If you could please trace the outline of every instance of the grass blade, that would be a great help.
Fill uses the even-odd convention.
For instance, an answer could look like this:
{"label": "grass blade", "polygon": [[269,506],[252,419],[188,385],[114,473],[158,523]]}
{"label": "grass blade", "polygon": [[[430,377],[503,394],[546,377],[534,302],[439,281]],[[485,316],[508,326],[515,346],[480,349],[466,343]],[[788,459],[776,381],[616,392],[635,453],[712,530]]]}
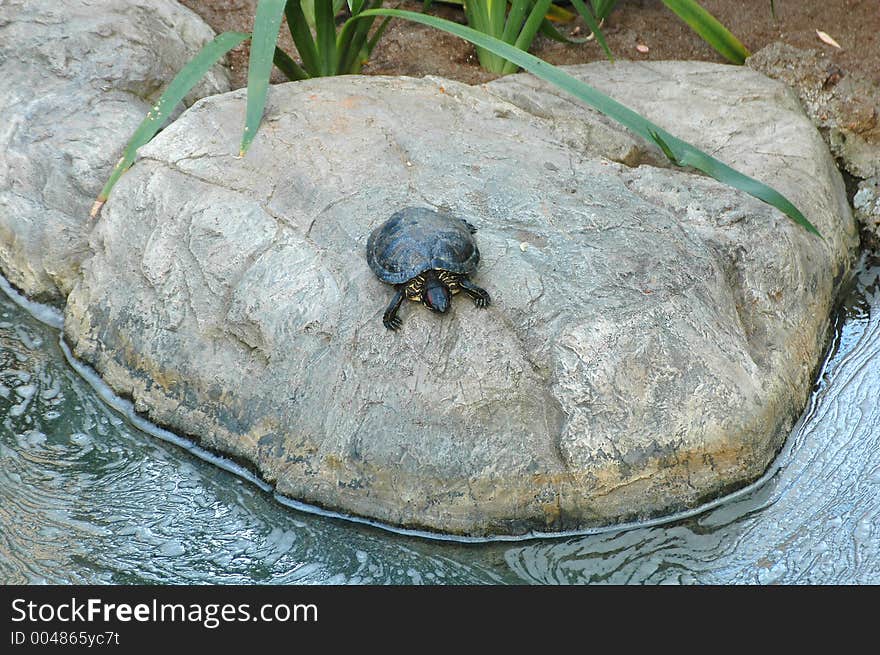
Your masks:
{"label": "grass blade", "polygon": [[523,24],[524,19],[531,0],[511,0],[511,6],[504,27],[503,32],[500,36],[501,40],[507,43],[514,43],[516,35],[519,31]]}
{"label": "grass blade", "polygon": [[496,37],[500,37],[504,30],[505,17],[507,13],[507,6],[508,0],[471,0],[469,1],[485,3],[491,26],[491,34]]}
{"label": "grass blade", "polygon": [[273,57],[273,64],[282,71],[289,80],[294,81],[298,81],[307,79],[311,76],[302,68],[285,52],[276,46]]}
{"label": "grass blade", "polygon": [[572,0],[572,4],[583,19],[591,31],[595,36],[597,41],[603,49],[608,59],[613,62],[614,58],[612,53],[599,26],[598,21],[592,14],[589,8],[588,9],[582,0]]}
{"label": "grass blade", "polygon": [[333,0],[315,0],[315,21],[317,45],[321,69],[321,75],[326,76],[335,74],[337,66],[337,57],[336,36],[335,15],[333,9]]}
{"label": "grass blade", "polygon": [[686,23],[710,45],[731,63],[741,65],[750,54],[743,44],[731,33],[710,13],[703,8],[694,0],[662,0],[665,5]]}
{"label": "grass blade", "polygon": [[343,27],[337,40],[339,53],[338,64],[335,74],[349,74],[360,70],[361,64],[360,57],[368,36],[369,30],[376,17],[356,22],[350,18]]}
{"label": "grass blade", "polygon": [[368,56],[370,55],[378,42],[384,33],[392,17],[385,17],[379,27],[374,34],[370,39],[367,44],[367,52]]}
{"label": "grass blade", "polygon": [[507,59],[538,77],[551,83],[593,107],[647,140],[657,144],[672,161],[680,165],[691,166],[727,185],[745,192],[777,208],[811,233],[819,235],[818,231],[788,199],[778,192],[758,181],[737,171],[686,142],[677,138],[630,109],[560,69],[532,55],[468,27],[433,16],[408,11],[389,9],[374,9],[363,12],[359,17],[376,16],[389,16],[401,18],[443,30]]}
{"label": "grass blade", "polygon": [[551,21],[545,18],[541,25],[540,30],[541,34],[557,42],[569,44],[582,44],[590,41],[589,37],[570,38],[564,35],[555,28]]}
{"label": "grass blade", "polygon": [[[468,0],[463,6],[468,25],[472,26],[480,32],[494,36],[500,36],[502,32],[493,32],[493,25],[490,19],[489,8],[485,0]],[[482,67],[489,72],[500,73],[506,63],[504,59],[478,46],[476,49],[479,62]]]}
{"label": "grass blade", "polygon": [[90,216],[94,218],[108,198],[113,187],[120,177],[134,162],[138,149],[151,140],[167,120],[171,113],[195,85],[222,56],[249,38],[251,34],[236,32],[224,32],[204,46],[194,58],[183,67],[173,79],[131,137],[124,150],[122,158],[116,164],[90,212]]}
{"label": "grass blade", "polygon": [[592,0],[591,3],[593,10],[595,14],[596,20],[601,20],[607,18],[616,5],[619,0]]}
{"label": "grass blade", "polygon": [[821,238],[821,234],[788,199],[778,192],[760,182],[742,174],[718,160],[695,148],[682,148],[681,145],[689,145],[672,137],[678,143],[671,146],[668,140],[671,135],[665,133],[665,137],[652,130],[652,139],[669,159],[680,166],[689,166],[697,169],[716,179],[745,192],[777,208],[808,231]]}
{"label": "grass blade", "polygon": [[312,78],[320,75],[320,67],[317,49],[307,20],[302,9],[301,0],[289,0],[285,7],[285,14],[290,32],[305,69]]}
{"label": "grass blade", "polygon": [[575,19],[576,15],[569,11],[555,4],[551,4],[546,15],[547,19],[555,22],[568,23]]}
{"label": "grass blade", "polygon": [[249,60],[245,125],[240,148],[239,156],[243,156],[254,139],[262,118],[268,91],[268,85],[274,59],[275,49],[286,0],[260,0],[257,7]]}
{"label": "grass blade", "polygon": [[550,5],[550,0],[536,0],[522,29],[514,44],[514,46],[522,50],[528,50],[537,33]]}
{"label": "grass blade", "polygon": [[485,33],[490,33],[491,26],[486,5],[479,0],[474,1],[464,2],[463,8],[469,25],[473,25],[478,31]]}
{"label": "grass blade", "polygon": [[[573,21],[577,15],[556,4],[551,4],[546,15],[547,19],[555,22],[566,23]],[[461,6],[465,4],[464,0],[439,0],[444,4],[449,4]],[[423,3],[423,10],[426,11],[433,3],[428,0]]]}
{"label": "grass blade", "polygon": [[[551,0],[536,0],[514,44],[516,48],[527,51],[531,45],[542,23],[544,22],[546,13],[549,7]],[[507,61],[502,69],[502,73],[506,74],[515,72],[519,68],[515,63]]]}

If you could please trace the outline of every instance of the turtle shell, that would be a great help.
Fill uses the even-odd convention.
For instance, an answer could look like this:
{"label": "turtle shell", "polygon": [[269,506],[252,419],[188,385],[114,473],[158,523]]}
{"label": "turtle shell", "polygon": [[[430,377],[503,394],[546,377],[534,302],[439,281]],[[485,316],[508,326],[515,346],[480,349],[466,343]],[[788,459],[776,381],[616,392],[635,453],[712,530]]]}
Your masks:
{"label": "turtle shell", "polygon": [[390,218],[371,233],[367,243],[367,259],[370,267],[380,280],[390,284],[402,284],[424,272],[433,269],[468,275],[475,271],[479,262],[479,251],[468,226],[464,221],[451,215],[424,208],[409,207],[394,213]]}

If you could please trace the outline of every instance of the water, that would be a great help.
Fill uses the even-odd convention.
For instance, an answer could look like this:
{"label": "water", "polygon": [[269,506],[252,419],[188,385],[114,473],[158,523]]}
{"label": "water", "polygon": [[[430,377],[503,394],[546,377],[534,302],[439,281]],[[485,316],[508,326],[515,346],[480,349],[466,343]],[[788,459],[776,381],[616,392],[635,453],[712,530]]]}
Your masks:
{"label": "water", "polygon": [[0,583],[292,583],[315,584],[692,583],[880,583],[880,315],[880,258],[865,257],[854,289],[845,302],[831,352],[820,373],[811,403],[764,482],[692,517],[664,524],[574,537],[480,544],[432,541],[282,507],[269,492],[197,457],[185,448],[143,433],[99,399],[94,390],[68,365],[59,346],[57,328],[38,321],[0,292]]}

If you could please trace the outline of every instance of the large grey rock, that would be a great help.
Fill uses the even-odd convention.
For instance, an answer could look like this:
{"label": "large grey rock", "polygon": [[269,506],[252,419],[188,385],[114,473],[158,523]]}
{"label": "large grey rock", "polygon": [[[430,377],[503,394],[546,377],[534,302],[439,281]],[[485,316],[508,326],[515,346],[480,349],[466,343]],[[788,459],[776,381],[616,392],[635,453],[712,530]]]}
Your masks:
{"label": "large grey rock", "polygon": [[[7,0],[0,3],[0,152],[0,269],[14,285],[33,298],[56,303],[63,300],[75,280],[82,259],[88,251],[89,210],[128,139],[167,83],[213,34],[210,28],[189,10],[172,0]],[[225,71],[217,68],[189,95],[188,104],[205,95],[229,90]]]}
{"label": "large grey rock", "polygon": [[[247,157],[235,158],[244,100],[242,91],[203,99],[143,151],[143,158],[120,182],[91,237],[91,257],[68,301],[64,334],[77,353],[150,418],[252,466],[281,493],[303,501],[407,527],[479,535],[582,528],[680,510],[747,483],[765,471],[804,406],[829,327],[829,311],[858,241],[841,179],[821,139],[784,86],[747,69],[699,63],[618,64],[575,67],[572,72],[635,106],[674,133],[690,138],[732,165],[775,186],[795,202],[826,237],[815,238],[767,205],[701,175],[663,167],[651,147],[524,74],[477,88],[439,79],[345,77],[273,86],[264,125]],[[363,253],[370,230],[407,204],[444,208],[475,223],[483,261],[473,280],[493,294],[493,306],[481,311],[460,295],[442,318],[408,302],[398,334],[383,329],[380,315],[393,290],[371,274]]]}

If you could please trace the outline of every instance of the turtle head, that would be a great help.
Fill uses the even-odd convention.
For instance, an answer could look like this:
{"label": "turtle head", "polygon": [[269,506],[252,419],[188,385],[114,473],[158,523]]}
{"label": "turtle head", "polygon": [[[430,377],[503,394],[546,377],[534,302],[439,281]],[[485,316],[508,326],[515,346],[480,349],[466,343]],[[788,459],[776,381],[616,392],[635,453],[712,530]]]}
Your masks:
{"label": "turtle head", "polygon": [[429,271],[426,275],[425,283],[422,295],[422,301],[425,306],[432,311],[439,313],[445,313],[450,305],[450,291],[446,284],[440,280],[439,276],[433,271]]}

